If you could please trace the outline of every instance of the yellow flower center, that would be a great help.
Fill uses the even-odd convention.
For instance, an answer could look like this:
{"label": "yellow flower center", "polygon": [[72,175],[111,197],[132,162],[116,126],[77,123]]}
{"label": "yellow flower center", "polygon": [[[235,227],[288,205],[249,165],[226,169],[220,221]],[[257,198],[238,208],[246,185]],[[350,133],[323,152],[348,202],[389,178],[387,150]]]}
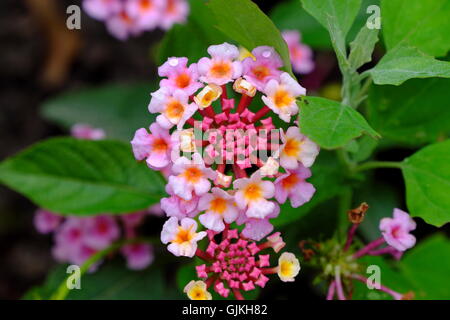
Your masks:
{"label": "yellow flower center", "polygon": [[294,267],[292,262],[286,260],[281,262],[279,268],[280,266],[280,272],[283,277],[290,277],[292,276]]}
{"label": "yellow flower center", "polygon": [[289,93],[289,92],[284,89],[278,89],[274,96],[274,101],[275,105],[279,108],[281,108],[291,105],[294,100],[294,99]]}
{"label": "yellow flower center", "polygon": [[196,167],[190,167],[184,171],[183,175],[186,180],[191,183],[197,183],[203,176],[203,174],[201,170]]}
{"label": "yellow flower center", "polygon": [[179,120],[182,116],[184,112],[185,108],[184,107],[180,102],[176,100],[173,100],[169,102],[166,109],[166,114],[169,119],[174,120]]}
{"label": "yellow flower center", "polygon": [[292,138],[291,138],[287,140],[285,146],[283,150],[283,153],[290,157],[297,157],[298,153],[299,155],[301,144],[303,144],[299,141]]}
{"label": "yellow flower center", "polygon": [[257,184],[253,183],[250,183],[250,184],[246,186],[244,191],[244,195],[247,200],[252,201],[257,200],[262,197],[262,191],[261,187]]}
{"label": "yellow flower center", "polygon": [[189,292],[188,295],[190,299],[195,300],[207,300],[205,290],[204,290],[198,286],[194,286]]}
{"label": "yellow flower center", "polygon": [[210,203],[210,210],[211,210],[217,213],[222,214],[226,210],[227,206],[227,202],[225,199],[221,198],[214,198]]}
{"label": "yellow flower center", "polygon": [[186,242],[190,242],[194,237],[194,233],[191,231],[192,227],[191,225],[188,229],[185,229],[180,226],[178,226],[178,232],[175,238],[172,242],[179,244],[185,243]]}

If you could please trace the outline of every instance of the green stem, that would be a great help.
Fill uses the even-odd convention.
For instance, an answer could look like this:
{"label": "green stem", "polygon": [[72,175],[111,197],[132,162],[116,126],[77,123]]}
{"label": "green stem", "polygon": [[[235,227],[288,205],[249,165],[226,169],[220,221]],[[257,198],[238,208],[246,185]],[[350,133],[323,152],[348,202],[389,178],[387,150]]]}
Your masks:
{"label": "green stem", "polygon": [[354,168],[354,172],[360,172],[368,170],[376,169],[381,168],[392,168],[401,169],[403,165],[402,162],[386,161],[370,161],[365,163],[364,163]]}
{"label": "green stem", "polygon": [[[97,252],[87,259],[80,268],[80,277],[86,273],[90,268],[90,267],[110,254],[118,250],[124,246],[130,244],[140,243],[147,242],[154,242],[154,239],[140,238],[134,238],[132,239],[124,239],[116,242],[107,248],[103,250]],[[68,278],[67,276],[50,298],[50,300],[63,300],[68,296],[69,290],[67,283]]]}
{"label": "green stem", "polygon": [[348,187],[342,191],[339,197],[339,202],[338,221],[337,231],[338,239],[345,241],[345,235],[347,234],[347,230],[349,223],[347,215],[347,211],[351,209],[352,205],[353,192],[352,188]]}

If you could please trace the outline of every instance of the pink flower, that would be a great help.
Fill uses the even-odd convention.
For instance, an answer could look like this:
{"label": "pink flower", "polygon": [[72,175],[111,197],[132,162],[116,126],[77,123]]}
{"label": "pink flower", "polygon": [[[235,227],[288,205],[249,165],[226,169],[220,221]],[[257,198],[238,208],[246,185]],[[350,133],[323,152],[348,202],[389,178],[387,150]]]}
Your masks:
{"label": "pink flower", "polygon": [[120,11],[122,7],[121,0],[84,0],[82,4],[84,9],[88,15],[95,19],[102,20],[106,19],[112,15],[116,14]]}
{"label": "pink flower", "polygon": [[283,66],[283,62],[278,54],[273,48],[266,46],[261,46],[253,49],[252,54],[254,57],[249,57],[243,60],[242,64],[243,66],[243,72],[244,78],[254,85],[259,91],[263,91],[266,85],[269,81],[273,79],[277,80],[282,72],[278,69]]}
{"label": "pink flower", "polygon": [[315,189],[313,185],[304,180],[311,177],[311,171],[307,168],[305,168],[301,163],[297,169],[290,170],[286,173],[277,178],[275,182],[275,196],[276,200],[280,203],[285,203],[288,197],[293,208],[297,208],[310,200],[315,193]]}
{"label": "pink flower", "polygon": [[171,155],[172,145],[170,133],[167,129],[163,129],[158,123],[153,123],[150,127],[150,135],[145,128],[137,129],[135,136],[131,142],[134,154],[137,160],[144,160],[145,158],[149,167],[156,170],[161,170],[170,164],[171,158],[170,160]]}
{"label": "pink flower", "polygon": [[260,219],[254,218],[247,218],[245,221],[245,227],[242,231],[242,235],[250,239],[257,241],[261,240],[273,231],[274,227],[270,222],[269,219],[277,218],[280,212],[280,208],[278,204],[275,204],[275,207],[272,213],[268,214],[265,218]]}
{"label": "pink flower", "polygon": [[98,250],[104,249],[108,246],[114,241],[118,239],[120,235],[120,230],[114,218],[110,216],[98,216],[90,218],[84,218],[85,228],[85,233],[83,239],[84,243],[89,246]]}
{"label": "pink flower", "polygon": [[235,221],[238,215],[238,209],[235,204],[234,199],[229,193],[219,188],[212,188],[212,193],[207,193],[200,198],[198,209],[201,211],[205,211],[205,213],[199,216],[200,222],[207,228],[214,231],[219,232],[223,231],[225,227],[224,221],[229,224]]}
{"label": "pink flower", "polygon": [[134,270],[140,270],[144,269],[150,265],[154,260],[154,251],[152,246],[148,244],[142,243],[138,243],[134,244],[130,244],[125,246],[120,250],[125,257],[127,261],[127,265],[129,269]]}
{"label": "pink flower", "polygon": [[193,257],[197,249],[197,242],[205,237],[207,233],[203,231],[197,233],[197,223],[192,219],[188,218],[184,218],[179,222],[177,218],[172,217],[164,224],[161,236],[161,240],[163,244],[171,243],[167,246],[169,251],[176,256],[180,256]]}
{"label": "pink flower", "polygon": [[401,210],[396,208],[393,212],[393,218],[383,218],[380,222],[380,229],[385,240],[389,245],[400,251],[404,251],[414,246],[417,239],[412,235],[408,233],[416,228],[416,224],[409,214]]}
{"label": "pink flower", "polygon": [[99,140],[104,139],[106,135],[104,131],[101,129],[92,128],[91,126],[83,124],[75,124],[71,129],[71,135],[76,138],[78,139],[95,140]]}
{"label": "pink flower", "polygon": [[194,195],[190,200],[185,200],[174,193],[169,183],[166,187],[166,192],[172,197],[166,198],[161,198],[161,209],[170,217],[176,217],[180,219],[187,217],[193,218],[197,215],[198,211],[198,207],[199,197]]}
{"label": "pink flower", "polygon": [[217,173],[210,168],[205,167],[204,162],[200,154],[196,153],[192,155],[192,160],[187,159],[186,157],[182,157],[176,160],[172,168],[174,175],[169,177],[169,183],[175,195],[179,196],[185,200],[191,200],[194,192],[195,195],[200,196],[207,193],[211,187],[211,182],[207,179],[214,180],[216,177]]}
{"label": "pink flower", "polygon": [[124,10],[123,10],[118,13],[108,18],[106,22],[106,26],[109,32],[118,39],[124,41],[130,36],[134,36],[140,33],[141,29],[138,24],[136,18],[130,17],[128,13]]}
{"label": "pink flower", "polygon": [[125,3],[125,7],[127,14],[135,20],[137,25],[144,30],[149,30],[153,29],[158,26],[160,22],[162,9],[164,6],[164,0],[127,0]]}
{"label": "pink flower", "polygon": [[157,91],[152,94],[152,98],[149,105],[149,109],[150,113],[161,113],[156,119],[159,125],[164,128],[169,129],[176,125],[180,129],[184,126],[185,122],[199,109],[195,103],[188,104],[189,96],[182,90],[177,90],[173,92],[166,87],[162,87]]}
{"label": "pink flower", "polygon": [[181,58],[171,57],[161,66],[158,69],[159,76],[163,77],[167,77],[167,79],[162,79],[159,86],[169,88],[172,92],[178,90],[176,89],[182,90],[188,95],[194,94],[202,85],[198,80],[199,77],[196,64],[192,64],[187,68],[188,59],[184,57]]}
{"label": "pink flower", "polygon": [[233,186],[237,191],[235,195],[235,200],[239,208],[245,211],[246,216],[250,218],[264,218],[275,210],[275,205],[272,201],[265,200],[274,197],[275,189],[273,183],[270,181],[263,181],[259,171],[257,171],[249,178],[244,178],[238,179],[233,182]]}
{"label": "pink flower", "polygon": [[274,113],[278,114],[280,118],[286,122],[290,122],[291,116],[292,116],[298,113],[298,107],[296,102],[296,98],[306,94],[306,90],[295,80],[287,73],[282,73],[280,77],[280,81],[273,79],[267,83],[264,89],[265,96],[261,98]]}
{"label": "pink flower", "polygon": [[313,164],[319,152],[319,147],[313,142],[301,133],[299,127],[289,127],[285,134],[281,134],[281,138],[283,142],[283,146],[281,147],[280,162],[281,166],[288,170],[295,169],[299,167],[299,163],[308,168]]}
{"label": "pink flower", "polygon": [[223,85],[235,79],[239,78],[242,72],[242,66],[241,62],[236,60],[239,56],[239,51],[237,47],[228,43],[222,43],[224,44],[211,46],[208,48],[208,52],[212,58],[205,57],[199,60],[198,65],[198,70],[200,74],[200,80],[207,83],[218,85]]}
{"label": "pink flower", "polygon": [[35,212],[34,219],[34,225],[38,232],[39,232],[43,234],[47,234],[53,231],[55,231],[61,223],[63,218],[60,216],[54,214],[46,210],[40,209],[39,209]]}
{"label": "pink flower", "polygon": [[301,35],[298,31],[292,30],[282,31],[282,36],[287,43],[290,55],[290,58],[294,71],[301,74],[305,74],[311,72],[314,68],[313,54],[311,49],[307,46],[301,43]]}
{"label": "pink flower", "polygon": [[186,0],[166,0],[165,2],[166,4],[161,13],[160,27],[165,30],[169,29],[176,23],[185,23],[186,19],[189,12],[189,6]]}

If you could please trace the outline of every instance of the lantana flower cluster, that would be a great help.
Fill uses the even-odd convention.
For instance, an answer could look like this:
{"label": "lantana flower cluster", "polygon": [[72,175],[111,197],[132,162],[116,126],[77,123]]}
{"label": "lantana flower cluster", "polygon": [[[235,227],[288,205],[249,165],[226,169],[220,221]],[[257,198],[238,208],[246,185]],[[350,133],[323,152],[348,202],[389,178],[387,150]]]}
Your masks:
{"label": "lantana flower cluster", "polygon": [[146,31],[150,31],[159,28],[166,30],[170,29],[174,23],[185,23],[189,10],[189,6],[187,0],[83,0],[83,8],[85,12],[93,18],[99,20],[104,21],[109,32],[117,38],[121,40],[125,40],[131,36],[136,36]]}
{"label": "lantana flower cluster", "polygon": [[[354,243],[355,234],[358,227],[362,222],[368,208],[368,204],[364,203],[359,207],[349,211],[348,215],[352,225],[348,231],[346,242],[342,245],[336,244],[333,240],[325,243],[316,243],[306,249],[307,242],[303,241],[300,244],[306,260],[311,260],[312,264],[323,268],[323,273],[320,277],[326,280],[329,284],[327,294],[327,299],[331,300],[336,297],[340,300],[351,299],[354,280],[359,281],[366,285],[370,282],[364,275],[364,263],[360,259],[367,256],[391,255],[395,260],[400,260],[404,252],[415,245],[416,239],[410,232],[416,229],[416,224],[409,214],[397,208],[394,209],[392,218],[387,217],[380,220],[379,226],[381,236],[365,245]],[[413,298],[413,293],[409,292],[404,294],[397,292],[380,283],[371,286],[375,289],[388,294],[395,300],[406,300]]]}
{"label": "lantana flower cluster", "polygon": [[[313,185],[306,181],[311,175],[310,169],[319,151],[318,146],[299,131],[298,125],[290,123],[299,112],[296,100],[305,94],[306,90],[289,74],[282,71],[283,63],[279,55],[273,48],[266,46],[254,48],[250,56],[240,61],[240,53],[237,47],[228,43],[208,47],[209,57],[202,58],[196,63],[189,63],[186,57],[170,57],[157,71],[162,78],[160,88],[151,94],[149,112],[158,115],[148,131],[144,128],[139,129],[131,142],[136,159],[147,163],[151,169],[161,171],[168,179],[166,190],[169,196],[161,200],[161,207],[169,218],[163,227],[161,238],[173,255],[190,257],[198,256],[210,264],[200,267],[199,278],[206,278],[204,283],[192,282],[187,290],[188,296],[211,297],[202,290],[212,286],[216,292],[225,297],[232,291],[236,298],[241,298],[240,290],[247,291],[266,284],[266,274],[281,270],[293,276],[299,267],[297,259],[289,254],[281,265],[267,270],[269,256],[258,254],[273,237],[282,244],[281,236],[273,235],[262,242],[274,229],[269,220],[280,215],[280,205],[289,200],[293,207],[298,207],[309,201],[315,192]],[[205,253],[199,248],[197,243],[204,238],[207,243]],[[243,225],[243,230],[238,232],[234,225]],[[200,223],[207,231],[197,231]],[[290,277],[280,276],[282,280]]]}
{"label": "lantana flower cluster", "polygon": [[[134,239],[138,237],[138,229],[144,219],[148,214],[159,215],[162,213],[159,206],[155,206],[146,211],[139,212],[117,216],[105,215],[90,217],[69,216],[65,217],[43,209],[38,209],[35,214],[34,219],[34,224],[36,229],[39,233],[46,234],[53,233],[54,243],[52,250],[52,254],[55,259],[60,262],[76,264],[81,265],[95,253],[108,247],[114,242],[123,239]],[[147,243],[139,242],[124,245],[120,250],[127,262],[127,268],[134,270],[140,270],[149,266],[154,261],[154,255],[153,246]],[[72,127],[71,133],[74,137],[80,139],[97,140],[105,138],[105,132],[100,129],[96,129],[84,124],[78,124]],[[95,271],[100,262],[91,267],[90,271]]]}

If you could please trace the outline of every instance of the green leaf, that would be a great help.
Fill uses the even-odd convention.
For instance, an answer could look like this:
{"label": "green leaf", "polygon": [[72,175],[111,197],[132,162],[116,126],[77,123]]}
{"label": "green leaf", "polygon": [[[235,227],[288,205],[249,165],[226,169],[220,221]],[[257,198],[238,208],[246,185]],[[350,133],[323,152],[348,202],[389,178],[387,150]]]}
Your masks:
{"label": "green leaf", "polygon": [[[76,289],[70,290],[67,300],[148,300],[179,299],[183,298],[182,294],[172,287],[167,285],[164,280],[163,269],[161,265],[154,264],[142,271],[136,271],[128,270],[124,265],[122,261],[115,263],[108,263],[95,272],[81,276],[81,290]],[[33,299],[49,299],[52,294],[64,280],[68,275],[66,272],[67,265],[58,265],[49,275],[44,285],[34,288],[25,295],[24,299],[28,300]]]}
{"label": "green leaf", "polygon": [[148,83],[141,83],[128,85],[116,84],[108,85],[96,88],[87,88],[60,95],[45,102],[43,106],[42,113],[45,118],[68,128],[78,123],[88,124],[95,127],[104,129],[109,138],[120,139],[126,141],[131,141],[136,128],[147,127],[155,120],[155,115],[150,114],[147,107],[150,99],[150,92],[155,91],[156,85]]}
{"label": "green leaf", "polygon": [[332,198],[341,192],[344,178],[342,174],[342,171],[333,153],[326,151],[321,151],[313,166],[311,167],[312,175],[307,181],[313,184],[316,189],[316,192],[311,200],[307,203],[298,208],[292,208],[290,204],[289,200],[281,206],[280,214],[276,219],[272,219],[271,222],[275,227],[286,225],[303,217],[315,207],[319,204]]}
{"label": "green leaf", "polygon": [[327,30],[322,26],[310,15],[303,9],[299,1],[300,0],[290,0],[292,1],[282,2],[275,7],[270,14],[270,17],[278,28],[282,31],[287,30],[296,30],[302,33],[302,42],[316,49],[331,49],[332,47]]}
{"label": "green leaf", "polygon": [[375,138],[379,137],[378,133],[371,128],[362,115],[355,110],[347,106],[344,106],[335,101],[317,97],[308,97],[299,103],[300,113],[299,118],[301,131],[311,139],[324,148],[331,149],[340,147],[346,145],[349,141],[366,133]]}
{"label": "green leaf", "polygon": [[383,37],[389,51],[399,45],[411,45],[432,56],[445,56],[450,48],[450,0],[434,0],[430,1],[416,0],[381,0],[382,23]]}
{"label": "green leaf", "polygon": [[424,144],[435,142],[439,139],[450,135],[450,108],[448,108],[450,81],[449,79],[432,78],[430,79],[416,79],[410,80],[398,87],[388,86],[372,86],[369,92],[368,101],[368,110],[367,114],[369,122],[383,137],[400,144],[408,146],[420,146]]}
{"label": "green leaf", "polygon": [[358,34],[355,39],[350,45],[351,48],[349,56],[349,62],[351,67],[356,70],[357,69],[366,63],[371,61],[374,48],[378,40],[378,29],[370,29],[364,25]]}
{"label": "green leaf", "polygon": [[143,163],[137,163],[134,158],[129,144],[115,141],[92,141],[78,140],[71,138],[54,138],[37,144],[0,164],[0,181],[15,190],[28,197],[39,206],[60,214],[85,215],[90,215],[102,213],[126,213],[144,209],[157,202],[164,194],[164,181],[161,175],[151,170]]}
{"label": "green leaf", "polygon": [[[170,57],[188,57],[190,62],[194,62],[207,55],[207,49],[210,45],[222,43],[228,41],[228,38],[214,27],[216,23],[212,11],[206,4],[206,0],[189,0],[190,7],[191,7],[187,23],[183,24],[177,24],[166,33],[157,51],[157,61],[158,65],[162,64]],[[189,39],[188,46],[185,39]]]}
{"label": "green leaf", "polygon": [[371,75],[375,83],[381,85],[386,84],[395,85],[399,85],[405,81],[412,78],[424,78],[437,77],[450,78],[450,62],[436,60],[436,59],[421,52],[416,48],[399,46],[387,53],[376,66],[368,71]]}
{"label": "green leaf", "polygon": [[353,24],[361,6],[361,0],[348,0],[344,1],[340,0],[301,0],[304,8],[308,12],[328,30],[340,65],[342,70],[347,67],[347,57],[345,44],[347,34]]}
{"label": "green leaf", "polygon": [[450,140],[428,146],[422,149],[410,157],[404,160],[402,167],[403,174],[405,179],[407,204],[411,215],[416,217],[420,217],[430,224],[437,226],[441,226],[450,221],[450,154]]}
{"label": "green leaf", "polygon": [[280,32],[269,18],[260,10],[256,4],[249,0],[210,0],[208,4],[215,16],[215,21],[214,25],[227,36],[241,45],[250,51],[254,48],[260,46],[265,45],[273,47],[280,55],[284,63],[284,70],[292,74],[289,52],[287,45],[282,37]]}
{"label": "green leaf", "polygon": [[442,284],[448,282],[448,273],[450,269],[450,241],[442,234],[437,234],[420,243],[408,253],[403,258],[400,266],[404,274],[410,281],[415,288],[414,292],[417,299],[441,299],[448,300],[450,296],[450,287]]}
{"label": "green leaf", "polygon": [[[398,262],[393,262],[386,260],[381,257],[367,257],[362,259],[369,265],[376,265],[380,267],[382,284],[400,293],[413,292],[415,299],[424,300],[447,300],[450,295],[450,288],[442,283],[447,283],[448,279],[448,270],[450,270],[450,240],[441,234],[437,234],[422,241],[415,247],[406,252],[404,257]],[[388,295],[376,290],[369,290],[365,284],[354,281],[355,289],[353,299],[370,299],[375,300],[392,298]]]}

